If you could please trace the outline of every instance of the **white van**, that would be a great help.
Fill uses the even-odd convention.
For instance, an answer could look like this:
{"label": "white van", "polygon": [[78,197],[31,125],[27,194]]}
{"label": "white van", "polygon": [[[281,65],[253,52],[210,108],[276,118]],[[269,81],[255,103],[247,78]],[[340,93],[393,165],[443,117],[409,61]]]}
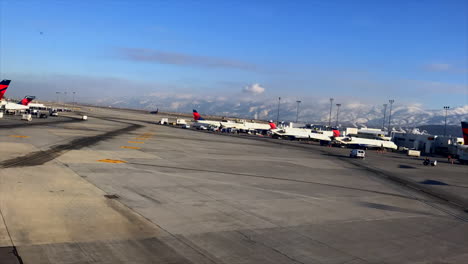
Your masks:
{"label": "white van", "polygon": [[354,158],[365,158],[365,150],[358,149],[354,149],[350,151],[349,157]]}

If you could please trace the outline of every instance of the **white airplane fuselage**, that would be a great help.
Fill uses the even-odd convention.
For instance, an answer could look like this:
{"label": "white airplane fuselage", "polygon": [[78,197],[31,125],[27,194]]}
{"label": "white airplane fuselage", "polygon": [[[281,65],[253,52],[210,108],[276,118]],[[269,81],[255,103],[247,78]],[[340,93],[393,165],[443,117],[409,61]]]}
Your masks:
{"label": "white airplane fuselage", "polygon": [[29,106],[27,106],[20,104],[11,102],[3,101],[2,101],[0,105],[1,109],[8,110],[25,110],[29,109]]}
{"label": "white airplane fuselage", "polygon": [[270,128],[269,124],[265,124],[249,122],[238,122],[207,120],[196,120],[193,124],[194,127],[201,126],[209,127],[209,126],[213,127],[232,128],[242,130],[269,130]]}
{"label": "white airplane fuselage", "polygon": [[207,128],[211,126],[212,127],[219,127],[221,125],[221,121],[207,120],[195,120],[192,124],[193,127],[198,127],[203,126],[207,127]]}
{"label": "white airplane fuselage", "polygon": [[47,107],[43,104],[37,103],[32,103],[28,104],[29,107],[34,108],[45,108]]}
{"label": "white airplane fuselage", "polygon": [[270,125],[268,124],[259,123],[249,122],[244,122],[243,124],[246,129],[249,130],[268,130],[270,129]]}
{"label": "white airplane fuselage", "polygon": [[398,147],[394,142],[386,140],[374,139],[364,138],[354,137],[350,137],[346,136],[348,137],[339,137],[335,138],[335,140],[344,145],[353,145],[360,146],[368,148],[379,148],[383,147],[387,149],[395,149],[395,151]]}
{"label": "white airplane fuselage", "polygon": [[257,123],[251,122],[247,122],[243,121],[245,122],[221,122],[222,127],[225,128],[233,128],[241,130],[249,131],[260,130],[268,130],[270,129],[270,125],[268,124]]}
{"label": "white airplane fuselage", "polygon": [[293,128],[288,127],[284,128],[281,128],[272,130],[273,134],[282,137],[286,137],[296,139],[308,139],[324,141],[331,141],[330,135],[326,135],[328,134],[323,132],[316,132],[310,129],[302,128]]}

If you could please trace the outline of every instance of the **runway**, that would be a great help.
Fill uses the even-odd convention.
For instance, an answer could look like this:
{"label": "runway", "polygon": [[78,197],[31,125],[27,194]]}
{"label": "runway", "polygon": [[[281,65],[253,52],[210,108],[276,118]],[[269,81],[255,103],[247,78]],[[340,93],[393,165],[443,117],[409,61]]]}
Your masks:
{"label": "runway", "polygon": [[438,168],[422,167],[418,159],[409,159],[399,154],[369,152],[369,157],[363,161],[347,159],[348,150],[267,139],[209,134],[153,124],[162,116],[121,110],[86,107],[89,121],[79,121],[79,116],[67,113],[57,122],[38,125],[17,125],[19,121],[0,122],[0,213],[0,263],[315,263],[466,263],[468,259],[468,215],[458,206],[387,178],[388,175],[419,182],[429,179],[436,179],[447,184],[433,187],[438,191],[452,194],[464,204],[468,184],[465,167],[441,163]]}

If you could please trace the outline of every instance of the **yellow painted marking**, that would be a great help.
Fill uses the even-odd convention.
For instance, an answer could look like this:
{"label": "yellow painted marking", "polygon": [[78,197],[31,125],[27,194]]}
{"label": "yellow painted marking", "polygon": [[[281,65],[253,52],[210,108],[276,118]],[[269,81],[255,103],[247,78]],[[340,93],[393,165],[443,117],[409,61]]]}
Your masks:
{"label": "yellow painted marking", "polygon": [[121,148],[132,149],[140,149],[140,147],[136,147],[126,146],[121,146]]}
{"label": "yellow painted marking", "polygon": [[126,161],[120,160],[119,160],[103,159],[102,160],[98,160],[99,162],[112,163],[127,163]]}
{"label": "yellow painted marking", "polygon": [[23,138],[28,138],[29,136],[15,135],[10,135],[10,137]]}
{"label": "yellow painted marking", "polygon": [[128,143],[133,143],[144,144],[144,142],[140,141],[128,141]]}
{"label": "yellow painted marking", "polygon": [[146,133],[142,134],[137,137],[135,137],[135,139],[140,140],[145,140],[150,138],[155,134],[153,133]]}

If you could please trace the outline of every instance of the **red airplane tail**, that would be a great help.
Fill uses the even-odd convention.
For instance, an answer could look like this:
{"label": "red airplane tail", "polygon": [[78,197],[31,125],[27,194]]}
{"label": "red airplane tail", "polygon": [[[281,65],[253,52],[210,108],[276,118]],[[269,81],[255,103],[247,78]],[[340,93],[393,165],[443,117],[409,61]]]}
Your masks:
{"label": "red airplane tail", "polygon": [[337,129],[333,129],[332,133],[333,131],[333,137],[340,137],[340,131]]}
{"label": "red airplane tail", "polygon": [[271,120],[269,121],[270,129],[277,129],[277,127],[275,123]]}
{"label": "red airplane tail", "polygon": [[462,126],[462,130],[464,141],[464,145],[468,145],[468,122],[461,122]]}
{"label": "red airplane tail", "polygon": [[196,111],[198,110],[193,109],[193,116],[194,120],[204,120],[203,116],[202,118],[201,115]]}
{"label": "red airplane tail", "polygon": [[17,103],[25,106],[30,105],[28,104],[36,98],[35,96],[26,96],[19,102]]}
{"label": "red airplane tail", "polygon": [[0,83],[0,100],[2,99],[7,89],[8,88],[11,81],[12,80],[2,80]]}

